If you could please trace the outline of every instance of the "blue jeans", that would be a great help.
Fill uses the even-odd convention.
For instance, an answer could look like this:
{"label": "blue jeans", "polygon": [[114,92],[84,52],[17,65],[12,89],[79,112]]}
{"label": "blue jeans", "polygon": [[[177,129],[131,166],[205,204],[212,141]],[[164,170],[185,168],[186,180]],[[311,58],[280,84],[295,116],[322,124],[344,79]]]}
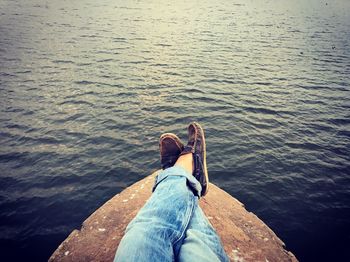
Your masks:
{"label": "blue jeans", "polygon": [[153,194],[136,216],[127,227],[126,232],[119,245],[114,261],[128,262],[139,261],[163,261],[229,261],[222,246],[220,239],[201,209],[198,204],[198,197],[201,191],[201,185],[192,175],[180,167],[174,166],[163,171],[157,176]]}

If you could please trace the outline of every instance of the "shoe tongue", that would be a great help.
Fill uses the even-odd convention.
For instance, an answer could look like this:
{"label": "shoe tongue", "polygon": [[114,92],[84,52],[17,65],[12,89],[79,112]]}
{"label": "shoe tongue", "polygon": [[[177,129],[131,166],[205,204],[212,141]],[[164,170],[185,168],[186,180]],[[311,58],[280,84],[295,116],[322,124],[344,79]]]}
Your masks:
{"label": "shoe tongue", "polygon": [[188,146],[193,147],[195,143],[195,141],[189,141],[187,145]]}
{"label": "shoe tongue", "polygon": [[183,155],[188,153],[192,153],[193,151],[193,146],[192,146],[188,144],[187,144],[182,151],[180,155]]}

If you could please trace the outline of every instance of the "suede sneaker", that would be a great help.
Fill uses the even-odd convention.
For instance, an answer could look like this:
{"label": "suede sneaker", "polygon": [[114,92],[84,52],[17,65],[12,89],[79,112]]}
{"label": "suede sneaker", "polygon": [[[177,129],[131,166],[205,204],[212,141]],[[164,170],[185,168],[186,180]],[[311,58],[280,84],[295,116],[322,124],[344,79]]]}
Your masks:
{"label": "suede sneaker", "polygon": [[209,185],[209,181],[206,162],[206,146],[204,132],[202,127],[198,123],[194,122],[189,125],[188,130],[188,144],[186,145],[180,155],[191,153],[193,154],[194,166],[193,176],[201,183],[202,189],[201,196],[207,195]]}
{"label": "suede sneaker", "polygon": [[177,160],[180,154],[184,148],[184,146],[180,139],[174,134],[172,133],[164,133],[166,134],[162,134],[159,140],[160,157],[161,161],[161,165],[162,169],[165,169],[173,166]]}

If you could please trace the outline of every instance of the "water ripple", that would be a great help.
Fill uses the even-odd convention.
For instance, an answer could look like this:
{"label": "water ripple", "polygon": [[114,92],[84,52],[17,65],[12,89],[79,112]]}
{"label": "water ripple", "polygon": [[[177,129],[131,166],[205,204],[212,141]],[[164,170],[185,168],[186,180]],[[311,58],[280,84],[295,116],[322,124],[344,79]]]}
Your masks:
{"label": "water ripple", "polygon": [[349,215],[350,180],[348,175],[350,150],[349,110],[350,72],[349,2],[344,0],[322,3],[317,0],[296,3],[291,1],[202,1],[199,6],[190,2],[162,1],[82,1],[51,1],[43,4],[17,0],[0,3],[0,184],[1,251],[5,261],[27,260],[44,261],[64,238],[101,204],[126,187],[158,168],[158,138],[162,132],[175,132],[186,141],[186,125],[191,121],[201,121],[207,134],[208,163],[211,180],[245,203],[246,207],[258,215],[278,234],[301,261],[344,261],[350,226]]}

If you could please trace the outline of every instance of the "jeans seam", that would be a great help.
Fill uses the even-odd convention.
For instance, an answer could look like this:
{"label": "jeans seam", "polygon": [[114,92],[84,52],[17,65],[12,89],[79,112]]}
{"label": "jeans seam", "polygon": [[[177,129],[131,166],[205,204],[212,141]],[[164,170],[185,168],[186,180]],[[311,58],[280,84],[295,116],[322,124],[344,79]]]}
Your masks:
{"label": "jeans seam", "polygon": [[179,237],[177,238],[175,234],[175,237],[170,241],[173,242],[173,246],[179,241],[182,239],[190,222],[194,208],[194,196],[191,196],[191,194],[186,194],[189,196],[190,200],[190,207],[186,213],[187,220],[184,224],[183,222],[180,231],[181,233]]}

